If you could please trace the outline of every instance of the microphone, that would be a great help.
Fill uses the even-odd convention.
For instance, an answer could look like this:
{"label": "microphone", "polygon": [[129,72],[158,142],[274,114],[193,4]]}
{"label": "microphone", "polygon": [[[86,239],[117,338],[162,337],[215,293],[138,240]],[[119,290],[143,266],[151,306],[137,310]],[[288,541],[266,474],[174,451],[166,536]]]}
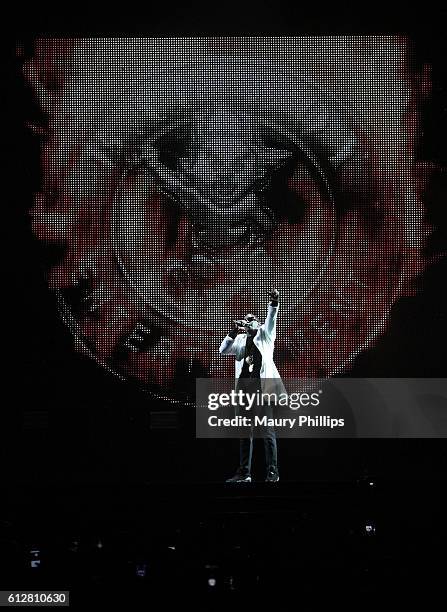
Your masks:
{"label": "microphone", "polygon": [[245,327],[248,323],[247,321],[243,320],[233,320],[233,323],[239,327]]}

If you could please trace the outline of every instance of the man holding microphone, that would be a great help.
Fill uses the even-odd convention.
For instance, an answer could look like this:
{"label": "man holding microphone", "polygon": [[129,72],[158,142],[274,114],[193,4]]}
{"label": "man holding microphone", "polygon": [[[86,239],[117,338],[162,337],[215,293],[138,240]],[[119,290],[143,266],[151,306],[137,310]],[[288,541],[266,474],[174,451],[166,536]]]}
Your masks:
{"label": "man holding microphone", "polygon": [[[273,360],[274,345],[276,337],[276,322],[279,306],[279,293],[277,289],[273,289],[269,294],[270,300],[267,310],[267,316],[263,325],[257,316],[248,313],[242,320],[233,321],[233,328],[224,339],[219,349],[220,354],[236,356],[235,371],[237,382],[237,390],[243,389],[244,393],[254,393],[263,391],[263,380],[275,381],[275,390],[279,393],[285,390],[278,371]],[[267,470],[265,482],[279,482],[277,445],[274,427],[267,427],[263,430],[265,457]],[[253,425],[249,437],[240,439],[240,459],[239,466],[234,475],[225,482],[234,483],[251,482],[251,466],[253,447]],[[270,405],[262,406],[270,419],[272,409]]]}

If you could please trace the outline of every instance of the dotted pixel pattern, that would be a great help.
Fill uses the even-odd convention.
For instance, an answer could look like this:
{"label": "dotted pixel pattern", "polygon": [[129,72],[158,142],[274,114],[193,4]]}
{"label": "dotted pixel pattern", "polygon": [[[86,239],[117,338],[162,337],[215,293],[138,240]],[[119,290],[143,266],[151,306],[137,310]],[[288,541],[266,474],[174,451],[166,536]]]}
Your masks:
{"label": "dotted pixel pattern", "polygon": [[235,362],[217,351],[233,320],[252,312],[264,319],[272,287],[281,292],[274,360],[283,378],[326,377],[349,370],[359,352],[366,350],[386,331],[389,312],[396,300],[412,291],[413,281],[424,269],[422,250],[430,229],[425,222],[421,188],[425,165],[414,155],[420,131],[417,120],[423,87],[411,60],[407,39],[398,36],[254,37],[38,39],[23,68],[43,116],[41,153],[42,183],[30,214],[33,232],[46,245],[49,288],[57,293],[62,315],[72,331],[76,348],[121,376],[176,392],[185,380],[201,376],[233,376]]}

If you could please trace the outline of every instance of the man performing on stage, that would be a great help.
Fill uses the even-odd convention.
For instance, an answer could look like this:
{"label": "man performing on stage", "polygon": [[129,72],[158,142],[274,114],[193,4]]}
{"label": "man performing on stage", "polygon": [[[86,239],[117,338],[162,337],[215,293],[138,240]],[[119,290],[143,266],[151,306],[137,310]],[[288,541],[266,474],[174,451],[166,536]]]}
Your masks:
{"label": "man performing on stage", "polygon": [[[279,373],[273,361],[273,354],[276,335],[276,321],[279,305],[279,291],[275,289],[270,292],[270,300],[266,319],[263,325],[254,314],[247,314],[242,321],[233,321],[233,328],[225,338],[219,349],[220,353],[226,355],[234,355],[236,359],[235,365],[237,384],[237,390],[241,389],[249,393],[256,393],[257,390],[262,391],[262,379],[277,379],[279,384],[277,388],[281,389],[282,384]],[[235,475],[226,481],[232,483],[251,482],[251,464],[253,448],[253,427],[251,427],[249,438],[240,438],[240,463]],[[279,478],[276,435],[273,427],[266,427],[263,431],[266,466],[267,468],[266,482],[278,482]],[[272,406],[263,405],[264,414],[271,418]],[[242,405],[241,411],[246,410]]]}

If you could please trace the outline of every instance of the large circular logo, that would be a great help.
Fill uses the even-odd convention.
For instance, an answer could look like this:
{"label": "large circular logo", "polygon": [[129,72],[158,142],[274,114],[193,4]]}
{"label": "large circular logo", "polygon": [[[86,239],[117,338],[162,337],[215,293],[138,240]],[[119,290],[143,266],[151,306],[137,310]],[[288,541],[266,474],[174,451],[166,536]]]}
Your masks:
{"label": "large circular logo", "polygon": [[420,172],[414,154],[418,93],[401,69],[406,41],[394,37],[330,38],[260,37],[222,39],[85,39],[81,41],[40,40],[24,69],[50,122],[42,146],[43,181],[32,211],[33,231],[45,244],[62,246],[60,260],[48,266],[49,285],[57,294],[61,314],[74,335],[76,347],[113,372],[174,400],[196,376],[232,376],[235,364],[217,351],[232,321],[250,312],[264,318],[270,288],[279,287],[281,294],[274,359],[281,376],[290,378],[329,377],[342,372],[385,330],[390,309],[422,269],[422,248],[428,231],[418,190]]}

